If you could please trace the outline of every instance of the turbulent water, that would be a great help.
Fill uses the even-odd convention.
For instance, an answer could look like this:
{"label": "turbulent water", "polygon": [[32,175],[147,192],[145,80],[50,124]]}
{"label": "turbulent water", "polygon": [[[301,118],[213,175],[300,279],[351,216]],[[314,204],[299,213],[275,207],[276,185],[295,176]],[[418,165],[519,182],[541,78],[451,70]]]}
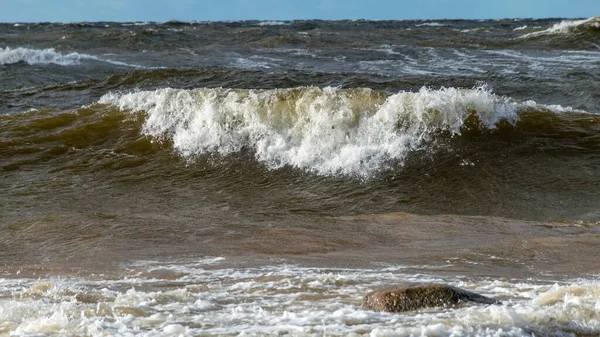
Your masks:
{"label": "turbulent water", "polygon": [[[291,335],[454,336],[599,336],[600,326],[600,18],[576,20],[318,21],[23,23],[0,24],[0,335],[51,336]],[[446,283],[497,298],[504,304],[427,309],[398,315],[361,310],[361,298],[372,289],[406,282]]]}

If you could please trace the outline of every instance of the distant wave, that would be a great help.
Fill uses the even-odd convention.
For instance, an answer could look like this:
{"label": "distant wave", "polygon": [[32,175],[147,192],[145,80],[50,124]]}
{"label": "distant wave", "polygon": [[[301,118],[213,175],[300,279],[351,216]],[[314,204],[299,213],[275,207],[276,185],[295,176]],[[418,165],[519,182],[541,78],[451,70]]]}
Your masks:
{"label": "distant wave", "polygon": [[120,23],[121,26],[143,26],[150,25],[153,23],[151,22],[137,21],[139,22],[132,22],[124,23]]}
{"label": "distant wave", "polygon": [[442,27],[446,25],[436,22],[424,22],[426,23],[418,24],[417,23],[416,27]]}
{"label": "distant wave", "polygon": [[263,21],[257,24],[260,26],[279,26],[290,25],[290,23],[281,21]]}
{"label": "distant wave", "polygon": [[16,64],[14,63],[24,62],[30,65],[41,64],[55,64],[65,66],[71,66],[80,64],[84,60],[90,60],[109,63],[115,65],[137,68],[141,69],[146,67],[107,59],[103,59],[96,56],[74,52],[67,54],[63,54],[57,51],[53,48],[49,48],[41,50],[37,49],[21,48],[21,47],[13,49],[7,47],[5,48],[0,48],[0,65]]}
{"label": "distant wave", "polygon": [[530,33],[524,35],[520,38],[527,38],[548,35],[562,34],[579,31],[594,30],[600,29],[600,17],[593,17],[588,19],[578,20],[564,20],[559,23],[555,24],[549,28],[544,30]]}
{"label": "distant wave", "polygon": [[126,111],[143,111],[146,115],[143,132],[157,139],[168,140],[182,156],[189,158],[206,153],[232,154],[248,149],[253,150],[257,159],[271,168],[291,166],[325,175],[338,174],[368,177],[384,168],[391,161],[402,162],[408,153],[425,145],[441,131],[457,136],[469,119],[475,117],[481,127],[492,129],[502,120],[514,124],[519,118],[519,111],[533,109],[565,111],[561,106],[541,106],[532,101],[520,103],[495,95],[486,86],[468,90],[449,88],[434,90],[423,88],[418,92],[401,92],[392,95],[369,89],[348,89],[301,87],[288,89],[256,90],[205,88],[192,90],[164,89],[123,94],[109,93],[100,98],[99,103],[112,105]]}

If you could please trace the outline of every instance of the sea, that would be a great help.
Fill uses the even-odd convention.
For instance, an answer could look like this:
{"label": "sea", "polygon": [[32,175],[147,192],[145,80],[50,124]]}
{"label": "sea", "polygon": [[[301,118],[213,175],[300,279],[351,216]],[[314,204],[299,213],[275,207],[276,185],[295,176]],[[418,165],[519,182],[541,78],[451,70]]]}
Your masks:
{"label": "sea", "polygon": [[[574,19],[441,20],[437,21],[300,20],[296,21],[0,23],[0,336],[277,336],[600,337],[600,17]],[[363,296],[376,289],[408,283],[443,283],[498,299],[503,304],[428,308],[399,314],[362,310]]]}

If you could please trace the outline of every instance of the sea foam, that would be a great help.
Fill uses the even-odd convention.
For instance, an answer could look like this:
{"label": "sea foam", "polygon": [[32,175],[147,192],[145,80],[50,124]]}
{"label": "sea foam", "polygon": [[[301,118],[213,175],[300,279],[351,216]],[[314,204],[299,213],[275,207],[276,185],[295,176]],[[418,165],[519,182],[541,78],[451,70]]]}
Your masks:
{"label": "sea foam", "polygon": [[[132,270],[126,278],[105,280],[73,278],[61,278],[46,282],[30,279],[7,279],[2,281],[2,296],[0,300],[0,316],[3,332],[8,335],[55,335],[130,336],[136,334],[147,336],[243,335],[366,336],[515,337],[534,336],[597,336],[600,331],[600,323],[597,318],[599,285],[597,281],[581,280],[552,285],[531,280],[473,279],[460,277],[449,280],[432,274],[403,271],[404,267],[351,269],[335,268],[310,268],[278,263],[270,266],[229,268],[218,266],[206,267],[193,262],[178,264],[147,264],[143,273]],[[363,296],[373,289],[406,282],[446,283],[465,288],[502,300],[502,305],[460,307],[455,309],[439,308],[401,314],[380,313],[362,310],[359,304]],[[178,277],[143,276],[155,270],[170,271]]]}
{"label": "sea foam", "polygon": [[153,91],[143,91],[124,94],[108,93],[98,103],[114,105],[123,110],[142,111],[147,115],[143,128],[144,133],[156,138],[169,140],[180,154],[188,158],[207,153],[227,155],[251,149],[257,159],[273,169],[290,166],[325,175],[341,174],[367,177],[383,169],[391,162],[402,162],[410,151],[421,148],[442,131],[455,135],[459,135],[467,119],[474,114],[483,127],[493,129],[499,121],[504,120],[513,123],[518,120],[519,110],[534,107],[536,102],[518,103],[508,98],[495,95],[486,86],[470,89],[444,88],[437,90],[423,88],[417,92],[402,92],[390,94],[369,89],[347,89],[303,87],[287,89],[259,90],[246,90],[211,88],[187,90],[165,88]]}

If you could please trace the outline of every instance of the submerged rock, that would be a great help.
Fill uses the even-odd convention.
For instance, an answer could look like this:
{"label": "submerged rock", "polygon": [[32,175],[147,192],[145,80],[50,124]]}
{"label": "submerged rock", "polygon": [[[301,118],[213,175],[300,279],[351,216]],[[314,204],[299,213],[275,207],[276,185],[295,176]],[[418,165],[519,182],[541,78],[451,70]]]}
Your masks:
{"label": "submerged rock", "polygon": [[431,307],[453,307],[464,303],[501,304],[501,302],[488,297],[462,289],[446,285],[438,284],[412,284],[374,291],[365,296],[363,302],[363,309],[367,310],[391,312],[399,312],[408,311]]}

